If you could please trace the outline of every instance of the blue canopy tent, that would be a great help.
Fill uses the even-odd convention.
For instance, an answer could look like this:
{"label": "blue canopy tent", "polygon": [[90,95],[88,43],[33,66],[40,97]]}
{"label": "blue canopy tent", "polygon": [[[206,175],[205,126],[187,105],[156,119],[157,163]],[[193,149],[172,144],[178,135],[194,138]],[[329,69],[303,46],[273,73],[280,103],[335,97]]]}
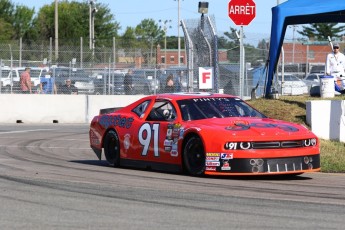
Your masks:
{"label": "blue canopy tent", "polygon": [[272,8],[272,20],[270,44],[267,77],[265,93],[265,98],[270,96],[272,83],[278,62],[287,26],[299,24],[320,23],[345,22],[345,0],[334,0],[330,1],[326,0],[289,0],[277,6]]}

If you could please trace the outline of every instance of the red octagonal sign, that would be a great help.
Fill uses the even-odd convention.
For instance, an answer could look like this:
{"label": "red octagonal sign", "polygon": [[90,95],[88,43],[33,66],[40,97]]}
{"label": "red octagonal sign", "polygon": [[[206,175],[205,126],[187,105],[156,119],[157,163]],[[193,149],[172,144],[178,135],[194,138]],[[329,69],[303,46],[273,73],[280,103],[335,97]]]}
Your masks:
{"label": "red octagonal sign", "polygon": [[230,18],[236,25],[245,26],[247,25],[255,18],[256,14],[256,4],[252,1],[254,0],[230,0],[228,4],[228,14]]}

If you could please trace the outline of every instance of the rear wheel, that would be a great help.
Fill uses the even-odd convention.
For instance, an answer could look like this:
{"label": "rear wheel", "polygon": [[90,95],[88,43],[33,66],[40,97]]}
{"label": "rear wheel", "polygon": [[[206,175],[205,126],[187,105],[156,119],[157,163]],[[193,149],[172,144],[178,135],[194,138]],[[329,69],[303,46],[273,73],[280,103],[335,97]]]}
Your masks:
{"label": "rear wheel", "polygon": [[193,136],[187,141],[183,151],[184,166],[188,173],[194,176],[199,176],[204,174],[205,170],[205,158],[206,160],[203,144],[200,138],[196,136]]}
{"label": "rear wheel", "polygon": [[105,157],[107,161],[109,164],[114,166],[115,167],[120,165],[120,150],[119,139],[117,134],[113,129],[106,134],[104,141],[104,147]]}

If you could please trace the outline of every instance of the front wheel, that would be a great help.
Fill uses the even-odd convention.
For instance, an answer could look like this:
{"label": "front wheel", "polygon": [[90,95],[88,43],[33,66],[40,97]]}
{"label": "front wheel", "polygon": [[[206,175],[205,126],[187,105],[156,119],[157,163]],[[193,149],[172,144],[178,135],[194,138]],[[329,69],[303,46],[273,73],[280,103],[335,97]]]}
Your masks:
{"label": "front wheel", "polygon": [[183,153],[184,164],[185,168],[190,175],[197,176],[203,175],[205,171],[205,158],[206,160],[203,144],[200,138],[196,136],[194,136],[189,139],[188,140],[184,148]]}
{"label": "front wheel", "polygon": [[120,148],[119,139],[117,134],[113,129],[106,134],[104,141],[104,147],[105,157],[107,161],[110,165],[112,165],[115,167],[120,165]]}

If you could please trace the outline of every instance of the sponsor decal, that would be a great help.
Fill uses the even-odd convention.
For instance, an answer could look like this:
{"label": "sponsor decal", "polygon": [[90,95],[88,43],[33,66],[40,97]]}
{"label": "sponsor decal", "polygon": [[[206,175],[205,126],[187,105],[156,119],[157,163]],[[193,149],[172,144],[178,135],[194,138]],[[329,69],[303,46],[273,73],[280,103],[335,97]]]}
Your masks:
{"label": "sponsor decal", "polygon": [[229,98],[197,98],[193,99],[194,102],[201,101],[224,101],[222,102],[230,101]]}
{"label": "sponsor decal", "polygon": [[227,171],[231,170],[231,169],[230,165],[228,161],[223,161],[223,166],[222,164],[221,170],[227,170]]}
{"label": "sponsor decal", "polygon": [[219,162],[214,161],[216,162],[206,161],[206,166],[216,166],[214,167],[220,166],[220,162],[218,161]]}
{"label": "sponsor decal", "polygon": [[131,128],[133,120],[134,120],[133,117],[128,118],[120,115],[110,116],[112,115],[105,115],[101,117],[99,121],[99,124],[105,128],[107,128],[110,126],[114,126],[128,129]]}
{"label": "sponsor decal", "polygon": [[164,142],[164,146],[172,146],[173,141],[171,140],[166,139]]}
{"label": "sponsor decal", "polygon": [[172,137],[173,125],[171,124],[169,124],[167,130],[167,135],[166,133],[167,139],[171,139]]}
{"label": "sponsor decal", "polygon": [[220,158],[218,157],[206,157],[206,161],[219,161]]}
{"label": "sponsor decal", "polygon": [[182,126],[180,129],[180,133],[179,138],[182,139],[184,134],[185,130]]}
{"label": "sponsor decal", "polygon": [[261,123],[253,123],[249,124],[241,123],[235,123],[224,128],[227,130],[238,131],[248,130],[252,127],[261,128],[276,128],[281,129],[287,132],[296,132],[300,130],[292,126],[284,124],[279,124]]}
{"label": "sponsor decal", "polygon": [[124,137],[124,147],[127,151],[129,149],[130,145],[130,134],[125,134]]}
{"label": "sponsor decal", "polygon": [[177,157],[178,155],[178,151],[176,150],[172,150],[170,154],[172,157]]}
{"label": "sponsor decal", "polygon": [[205,170],[208,171],[216,171],[216,167],[206,167]]}
{"label": "sponsor decal", "polygon": [[206,153],[206,157],[220,157],[220,153]]}
{"label": "sponsor decal", "polygon": [[181,124],[177,123],[175,124],[174,124],[172,136],[175,137],[179,137],[180,130],[181,126]]}
{"label": "sponsor decal", "polygon": [[164,149],[166,152],[171,152],[171,147],[169,146],[165,146]]}
{"label": "sponsor decal", "polygon": [[231,153],[221,153],[221,157],[219,158],[224,159],[233,159],[233,154]]}

